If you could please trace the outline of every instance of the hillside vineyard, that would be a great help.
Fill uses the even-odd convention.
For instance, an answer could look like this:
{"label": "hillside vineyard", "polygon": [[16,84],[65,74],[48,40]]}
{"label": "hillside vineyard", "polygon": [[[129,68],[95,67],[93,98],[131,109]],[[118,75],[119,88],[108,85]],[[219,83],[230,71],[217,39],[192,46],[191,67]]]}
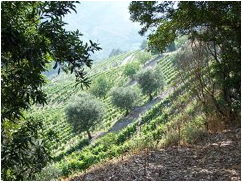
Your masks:
{"label": "hillside vineyard", "polygon": [[[241,66],[241,24],[241,3],[229,1],[214,2],[206,1],[181,1],[176,2],[134,1],[122,4],[122,13],[115,9],[119,6],[113,2],[99,2],[99,6],[91,6],[92,2],[45,1],[41,2],[12,2],[2,1],[1,5],[2,43],[1,65],[2,85],[1,134],[2,138],[1,153],[2,157],[1,168],[1,179],[5,181],[51,181],[55,180],[80,181],[168,181],[198,181],[202,180],[215,181],[241,181]],[[113,9],[107,12],[117,13],[116,17],[123,17],[122,21],[117,20],[116,24],[106,15],[94,18],[110,4]],[[75,18],[80,17],[77,22],[81,22],[86,15],[89,21],[83,31],[72,27],[77,26]],[[100,43],[94,41],[91,35],[95,37],[102,36],[102,40],[108,40],[103,48]],[[108,36],[118,36],[124,39],[115,45],[110,43],[112,39]],[[78,14],[82,5],[86,8],[83,14]],[[126,34],[115,33],[115,26]],[[121,22],[128,22],[129,27],[121,27]],[[110,27],[110,35],[106,31],[106,27]],[[139,34],[146,37],[135,38]],[[74,16],[66,16],[74,13],[78,13]],[[98,61],[98,57],[107,57]],[[101,31],[98,35],[98,25]],[[140,31],[133,32],[139,27]],[[99,24],[94,20],[100,20]]]}

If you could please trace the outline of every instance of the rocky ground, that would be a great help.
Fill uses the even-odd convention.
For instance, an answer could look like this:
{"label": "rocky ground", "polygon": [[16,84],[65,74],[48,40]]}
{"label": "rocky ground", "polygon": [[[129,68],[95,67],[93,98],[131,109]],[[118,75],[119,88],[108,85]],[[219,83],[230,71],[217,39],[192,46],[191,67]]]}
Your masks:
{"label": "rocky ground", "polygon": [[241,180],[241,128],[234,128],[221,133],[209,134],[203,141],[197,142],[195,145],[178,147],[177,146],[168,148],[149,151],[145,150],[129,155],[128,154],[123,157],[120,157],[92,167],[85,172],[80,173],[75,176],[69,178],[66,180],[79,181],[94,181],[105,180],[128,181],[135,180],[139,181],[146,180],[157,180],[161,181],[166,180],[180,180],[178,181],[187,180],[191,181],[198,180],[214,180],[218,181]]}

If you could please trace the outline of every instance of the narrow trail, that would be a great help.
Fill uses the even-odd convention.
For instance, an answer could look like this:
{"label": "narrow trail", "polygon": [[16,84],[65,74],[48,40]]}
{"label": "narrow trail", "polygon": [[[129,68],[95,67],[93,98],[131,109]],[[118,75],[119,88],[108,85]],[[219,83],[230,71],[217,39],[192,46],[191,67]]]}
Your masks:
{"label": "narrow trail", "polygon": [[157,181],[186,181],[184,180],[193,181],[240,181],[241,179],[241,128],[239,127],[226,130],[220,133],[211,134],[204,136],[202,140],[198,141],[193,145],[189,145],[180,147],[175,146],[164,149],[159,149],[148,151],[142,151],[135,153],[126,154],[123,158],[116,158],[111,160],[94,166],[90,168],[84,173],[80,173],[66,180],[75,181],[108,181],[112,180],[117,181],[150,181],[148,180]]}
{"label": "narrow trail", "polygon": [[122,66],[133,60],[134,56],[134,54],[132,54],[130,55],[123,60],[121,64],[121,66]]}
{"label": "narrow trail", "polygon": [[[106,132],[99,132],[93,135],[92,142],[95,142],[96,139],[104,136],[108,133],[113,132],[118,132],[129,125],[131,123],[137,120],[138,119],[140,120],[142,115],[147,111],[151,109],[154,105],[167,97],[174,89],[175,88],[170,87],[170,88],[164,91],[153,99],[153,100],[146,104],[142,106],[136,107],[126,116],[125,116],[117,121],[112,127],[111,129],[110,129]],[[149,69],[155,66],[155,64],[165,55],[160,55],[155,58],[149,61],[142,69],[147,68]],[[122,64],[125,64],[132,60],[133,56],[134,55],[130,55],[124,60]],[[136,80],[132,80],[126,85],[129,86],[137,83],[137,81]]]}
{"label": "narrow trail", "polygon": [[170,89],[166,90],[159,95],[154,98],[153,100],[146,104],[142,106],[138,107],[137,107],[129,113],[126,117],[122,118],[115,123],[114,126],[107,132],[117,132],[121,130],[127,126],[129,124],[138,119],[141,119],[141,117],[144,113],[152,108],[155,104],[159,102],[163,99],[164,99],[172,92],[173,88],[168,88]]}
{"label": "narrow trail", "polygon": [[94,135],[92,139],[92,143],[96,141],[98,138],[102,137],[111,132],[118,132],[129,125],[130,124],[138,119],[141,120],[141,116],[146,112],[151,109],[154,105],[164,99],[172,92],[174,88],[170,87],[170,88],[164,91],[153,99],[153,100],[146,104],[142,106],[137,107],[133,110],[126,116],[125,116],[117,121],[107,132],[99,132],[95,134]]}
{"label": "narrow trail", "polygon": [[143,68],[149,68],[147,69],[153,68],[158,61],[164,57],[164,54],[162,54],[160,55],[155,58],[151,60],[146,64],[145,64]]}
{"label": "narrow trail", "polygon": [[[164,57],[164,54],[163,54],[161,55],[160,55],[151,60],[146,64],[144,65],[142,69],[149,69],[153,68],[158,61]],[[129,86],[134,85],[138,82],[134,79],[133,79],[129,82],[128,82],[126,86]]]}

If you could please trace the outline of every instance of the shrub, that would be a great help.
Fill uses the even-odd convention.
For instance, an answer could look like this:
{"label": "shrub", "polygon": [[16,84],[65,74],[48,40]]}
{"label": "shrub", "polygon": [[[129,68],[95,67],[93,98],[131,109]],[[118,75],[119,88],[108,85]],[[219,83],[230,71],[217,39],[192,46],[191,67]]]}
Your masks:
{"label": "shrub", "polygon": [[171,132],[170,132],[163,136],[165,137],[162,138],[162,142],[161,142],[164,147],[175,146],[173,145],[178,145],[179,141],[179,136],[178,132],[174,131],[173,131]]}
{"label": "shrub", "polygon": [[48,166],[43,169],[42,170],[42,171],[35,176],[35,180],[38,181],[52,181],[56,179],[57,178],[62,175],[62,171],[58,166],[54,165],[50,165]]}
{"label": "shrub", "polygon": [[200,117],[195,118],[195,120],[194,121],[187,124],[182,132],[182,140],[187,143],[192,144],[197,141],[202,139],[203,137],[207,135],[207,133],[205,129],[202,127],[204,126],[202,117],[198,116]]}

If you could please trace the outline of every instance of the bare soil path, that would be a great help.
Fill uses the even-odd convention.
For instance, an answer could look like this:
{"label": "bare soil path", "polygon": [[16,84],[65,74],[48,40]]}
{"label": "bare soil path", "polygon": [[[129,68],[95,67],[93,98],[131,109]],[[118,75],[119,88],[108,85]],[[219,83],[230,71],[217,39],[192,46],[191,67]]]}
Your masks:
{"label": "bare soil path", "polygon": [[130,124],[138,119],[140,121],[143,114],[152,108],[152,107],[163,99],[164,99],[172,92],[174,88],[170,87],[170,88],[164,91],[153,99],[153,100],[146,104],[142,106],[136,107],[126,116],[125,116],[120,119],[106,132],[98,132],[94,134],[92,139],[92,143],[96,141],[96,139],[97,139],[104,136],[108,133],[113,132],[118,132],[129,125]]}
{"label": "bare soil path", "polygon": [[134,56],[132,53],[131,55],[130,55],[123,60],[121,64],[121,66],[122,66],[128,63],[133,60]]}
{"label": "bare soil path", "polygon": [[[142,69],[149,69],[153,68],[158,61],[162,58],[164,57],[163,53],[162,55],[160,55],[156,57],[155,58],[150,60],[149,62],[144,65]],[[130,83],[129,81],[126,86],[129,86],[134,85],[138,82],[134,79],[132,79],[131,81],[130,79]]]}
{"label": "bare soil path", "polygon": [[125,117],[124,117],[117,121],[114,125],[109,131],[110,132],[117,132],[121,130],[127,126],[129,124],[138,119],[141,119],[141,117],[144,113],[152,108],[155,104],[159,102],[163,99],[164,99],[172,92],[173,88],[170,88],[166,90],[159,95],[154,98],[153,100],[146,104],[142,106],[138,107],[137,107],[133,110]]}
{"label": "bare soil path", "polygon": [[[105,132],[101,132],[95,133],[92,139],[92,143],[93,142],[98,138],[105,136],[107,133],[112,132],[118,132],[129,125],[131,123],[137,120],[137,119],[141,119],[141,116],[147,111],[151,109],[154,105],[167,97],[173,90],[173,88],[170,88],[164,91],[153,99],[153,100],[146,104],[142,106],[136,107],[126,116],[117,121],[109,131]],[[155,66],[155,65],[163,56],[164,55],[160,55],[155,58],[149,61],[143,68],[147,68],[149,69]],[[130,55],[124,60],[122,64],[126,64],[127,63],[133,59],[133,55]],[[126,85],[131,85],[136,84],[136,80],[132,80]]]}

